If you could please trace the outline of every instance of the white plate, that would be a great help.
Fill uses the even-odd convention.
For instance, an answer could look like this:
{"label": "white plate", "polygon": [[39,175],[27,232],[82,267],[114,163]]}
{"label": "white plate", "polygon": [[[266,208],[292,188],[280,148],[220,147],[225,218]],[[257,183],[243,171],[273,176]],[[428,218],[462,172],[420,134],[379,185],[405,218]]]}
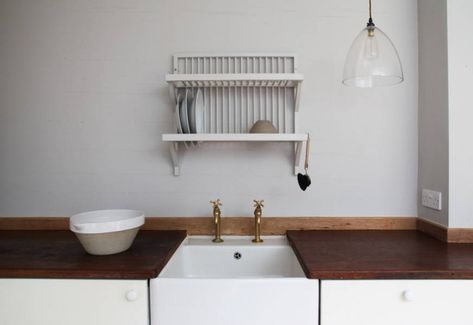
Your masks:
{"label": "white plate", "polygon": [[183,133],[182,126],[181,124],[179,110],[180,112],[180,105],[182,101],[182,96],[179,92],[177,95],[176,112],[176,117],[175,117],[177,121],[177,132],[179,133]]}
{"label": "white plate", "polygon": [[[176,113],[177,125],[177,129],[178,133],[184,133],[183,127],[181,122],[183,117],[181,117],[181,113],[180,112],[182,103],[184,100],[184,94],[181,94],[183,93],[179,91],[177,95]],[[188,148],[188,146],[187,142],[182,143],[184,144],[185,148]]]}
{"label": "white plate", "polygon": [[201,89],[198,89],[195,97],[193,101],[191,119],[191,128],[194,132],[192,133],[203,133],[203,114],[204,106],[203,97]]}
{"label": "white plate", "polygon": [[[195,133],[195,129],[192,125],[193,117],[194,115],[193,111],[194,105],[194,101],[195,97],[192,90],[188,90],[187,103],[188,113],[187,117],[189,129],[190,132],[188,133]],[[191,145],[197,146],[198,144],[199,143],[194,141],[189,143],[193,144]],[[194,124],[195,126],[195,122],[194,120]]]}
{"label": "white plate", "polygon": [[192,133],[196,133],[195,122],[195,105],[197,96],[193,96],[189,102],[188,103],[188,115],[190,132]]}
{"label": "white plate", "polygon": [[[187,134],[191,133],[190,130],[188,116],[188,110],[189,102],[192,98],[190,91],[186,89],[185,91],[185,95],[181,103],[180,108],[180,119],[183,132],[183,133]],[[189,141],[183,143],[186,147],[193,146],[193,142]]]}
{"label": "white plate", "polygon": [[190,133],[195,133],[194,123],[195,125],[193,109],[194,107],[194,100],[195,98],[192,90],[189,90],[188,97],[187,96],[188,101],[187,106],[188,112],[188,116],[187,114],[188,120]]}
{"label": "white plate", "polygon": [[189,92],[190,91],[186,90],[185,95],[182,101],[181,100],[180,111],[180,119],[183,132],[184,133],[190,133],[190,131],[188,119],[188,98]]}

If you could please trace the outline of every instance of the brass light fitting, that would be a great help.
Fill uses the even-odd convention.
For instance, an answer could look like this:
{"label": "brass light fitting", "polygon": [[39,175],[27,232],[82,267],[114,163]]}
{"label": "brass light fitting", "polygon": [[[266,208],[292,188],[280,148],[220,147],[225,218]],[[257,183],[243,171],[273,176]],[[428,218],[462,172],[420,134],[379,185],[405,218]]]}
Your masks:
{"label": "brass light fitting", "polygon": [[375,33],[375,25],[372,18],[372,9],[371,0],[369,0],[369,19],[367,25],[368,36],[370,37],[374,37]]}

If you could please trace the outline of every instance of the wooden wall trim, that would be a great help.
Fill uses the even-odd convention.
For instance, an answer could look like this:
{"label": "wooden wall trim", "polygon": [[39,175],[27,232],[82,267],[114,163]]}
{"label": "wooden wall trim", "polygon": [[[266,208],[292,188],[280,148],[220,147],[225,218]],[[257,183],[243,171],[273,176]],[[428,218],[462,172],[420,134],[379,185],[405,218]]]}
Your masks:
{"label": "wooden wall trim", "polygon": [[439,224],[421,218],[417,218],[417,229],[445,242],[454,243],[473,243],[473,228],[449,228],[443,225]]}
{"label": "wooden wall trim", "polygon": [[449,228],[448,231],[448,242],[451,243],[473,243],[473,229],[471,228]]}
{"label": "wooden wall trim", "polygon": [[[263,217],[262,230],[263,235],[282,235],[288,230],[412,230],[416,229],[443,241],[453,243],[473,243],[473,228],[449,228],[417,217]],[[185,230],[191,235],[212,235],[214,230],[211,217],[147,217],[143,229],[150,230]],[[0,230],[67,230],[69,226],[69,221],[67,217],[53,217],[40,216],[36,217],[0,217]],[[253,235],[253,217],[222,217],[222,233],[226,235]]]}
{"label": "wooden wall trim", "polygon": [[[262,224],[262,231],[263,235],[282,235],[288,230],[412,230],[416,229],[416,217],[263,217]],[[147,217],[143,229],[148,230],[185,230],[192,235],[206,235],[213,234],[214,228],[211,217]],[[67,217],[12,217],[0,218],[0,230],[64,230],[68,229],[69,222]],[[243,235],[253,235],[254,221],[252,217],[222,217],[222,234]]]}
{"label": "wooden wall trim", "polygon": [[448,241],[448,229],[445,227],[439,224],[420,218],[418,218],[417,221],[417,229],[433,237],[446,242]]}
{"label": "wooden wall trim", "polygon": [[36,217],[0,217],[0,230],[65,230],[69,229],[69,218],[65,217],[49,217],[40,216]]}
{"label": "wooden wall trim", "polygon": [[[364,230],[368,229],[387,230],[416,229],[415,218],[409,217],[321,217],[263,217],[261,228],[263,235],[280,235],[285,234],[287,230]],[[144,229],[154,229],[158,230],[171,229],[185,229],[189,234],[196,235],[206,235],[213,234],[214,228],[211,218],[205,217],[197,218],[149,218],[146,223]],[[224,217],[222,220],[222,234],[243,235],[251,235],[254,231],[254,219],[251,217]]]}

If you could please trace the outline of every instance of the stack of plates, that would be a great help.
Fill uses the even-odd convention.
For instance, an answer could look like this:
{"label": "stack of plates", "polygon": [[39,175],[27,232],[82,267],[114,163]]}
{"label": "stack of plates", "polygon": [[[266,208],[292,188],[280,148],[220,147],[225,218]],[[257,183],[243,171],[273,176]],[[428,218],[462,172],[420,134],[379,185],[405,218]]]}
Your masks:
{"label": "stack of plates", "polygon": [[[199,88],[194,95],[191,89],[186,89],[184,93],[179,92],[177,96],[176,112],[177,128],[177,133],[188,134],[203,133],[203,117],[204,105],[202,92]],[[186,145],[195,145],[198,143],[190,142],[185,142]]]}

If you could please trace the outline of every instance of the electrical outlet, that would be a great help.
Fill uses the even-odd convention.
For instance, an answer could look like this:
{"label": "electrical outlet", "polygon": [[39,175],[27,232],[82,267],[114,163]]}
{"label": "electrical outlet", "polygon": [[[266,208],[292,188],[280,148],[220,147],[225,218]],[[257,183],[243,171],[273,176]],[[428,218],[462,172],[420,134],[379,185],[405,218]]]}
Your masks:
{"label": "electrical outlet", "polygon": [[442,209],[441,202],[441,192],[433,191],[434,190],[423,189],[422,192],[422,205],[426,207],[440,211]]}

